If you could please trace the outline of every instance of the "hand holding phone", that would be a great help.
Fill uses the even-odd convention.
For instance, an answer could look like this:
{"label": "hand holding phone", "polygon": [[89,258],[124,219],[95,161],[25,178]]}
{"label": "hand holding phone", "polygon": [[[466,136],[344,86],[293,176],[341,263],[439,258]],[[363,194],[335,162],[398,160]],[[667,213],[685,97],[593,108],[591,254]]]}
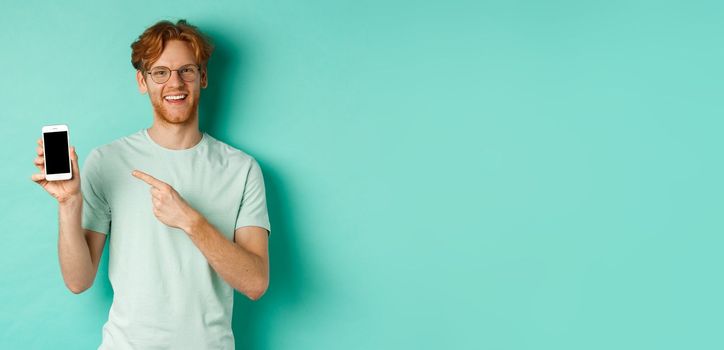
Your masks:
{"label": "hand holding phone", "polygon": [[77,156],[74,147],[69,146],[68,126],[64,125],[49,125],[42,128],[42,136],[38,141],[37,154],[39,156],[35,158],[34,163],[41,173],[33,174],[31,179],[42,186],[43,188],[60,202],[63,202],[75,196],[80,194],[80,183],[79,168],[77,162]]}

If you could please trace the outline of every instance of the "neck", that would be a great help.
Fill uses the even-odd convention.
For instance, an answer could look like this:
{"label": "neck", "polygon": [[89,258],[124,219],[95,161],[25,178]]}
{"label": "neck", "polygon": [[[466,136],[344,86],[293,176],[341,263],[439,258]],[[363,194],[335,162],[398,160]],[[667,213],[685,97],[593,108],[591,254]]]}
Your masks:
{"label": "neck", "polygon": [[178,124],[163,123],[157,119],[150,128],[147,129],[150,138],[159,145],[165,148],[176,150],[181,150],[190,148],[199,143],[202,138],[202,134],[198,127],[198,123],[184,124],[176,125]]}

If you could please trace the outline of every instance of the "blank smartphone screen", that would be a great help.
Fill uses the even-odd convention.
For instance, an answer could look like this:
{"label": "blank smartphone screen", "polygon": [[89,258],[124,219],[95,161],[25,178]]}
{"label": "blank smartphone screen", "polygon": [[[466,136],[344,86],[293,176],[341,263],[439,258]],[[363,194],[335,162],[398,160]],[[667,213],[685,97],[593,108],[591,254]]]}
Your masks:
{"label": "blank smartphone screen", "polygon": [[70,173],[68,136],[66,131],[61,132],[54,132],[44,133],[45,160],[46,172],[48,174]]}

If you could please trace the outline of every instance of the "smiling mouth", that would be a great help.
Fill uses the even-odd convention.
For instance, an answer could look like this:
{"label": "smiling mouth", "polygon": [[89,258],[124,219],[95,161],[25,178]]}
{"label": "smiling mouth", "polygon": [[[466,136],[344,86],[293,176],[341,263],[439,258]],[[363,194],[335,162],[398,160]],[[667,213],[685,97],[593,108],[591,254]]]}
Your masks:
{"label": "smiling mouth", "polygon": [[186,94],[179,94],[175,95],[170,95],[164,96],[164,100],[169,103],[174,104],[179,104],[183,103],[188,95]]}

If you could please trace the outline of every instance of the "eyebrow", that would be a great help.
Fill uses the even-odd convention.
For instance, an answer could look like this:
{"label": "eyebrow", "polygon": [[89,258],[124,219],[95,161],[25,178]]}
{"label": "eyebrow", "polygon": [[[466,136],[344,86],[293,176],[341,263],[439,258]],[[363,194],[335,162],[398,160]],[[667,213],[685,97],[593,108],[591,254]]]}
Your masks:
{"label": "eyebrow", "polygon": [[[157,68],[162,67],[171,69],[170,68],[170,67],[162,65],[157,65],[149,68],[149,70],[154,69],[152,68]],[[189,64],[184,64],[179,66],[179,68],[191,65],[197,66],[199,64],[193,63],[187,63]]]}

